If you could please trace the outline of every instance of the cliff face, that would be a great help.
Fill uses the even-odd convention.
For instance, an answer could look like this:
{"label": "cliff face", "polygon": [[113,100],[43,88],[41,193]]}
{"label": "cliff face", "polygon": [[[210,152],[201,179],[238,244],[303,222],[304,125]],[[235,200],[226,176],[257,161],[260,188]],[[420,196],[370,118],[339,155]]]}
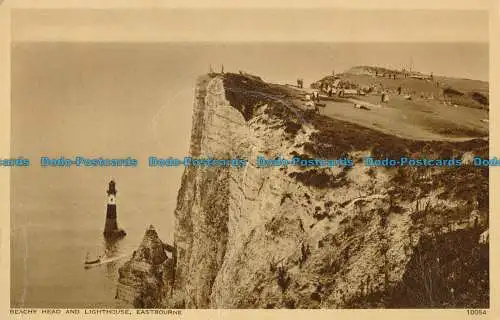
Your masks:
{"label": "cliff face", "polygon": [[[463,241],[469,241],[470,247],[480,246],[480,252],[487,255],[487,244],[478,244],[479,234],[487,228],[487,189],[488,172],[467,166],[463,169],[368,168],[364,166],[321,168],[288,167],[256,168],[255,163],[256,156],[290,158],[294,156],[333,159],[346,155],[358,162],[365,155],[384,156],[424,152],[428,157],[453,156],[487,153],[487,142],[441,143],[408,141],[304,111],[296,106],[300,103],[300,93],[290,88],[265,83],[256,78],[242,75],[227,74],[202,77],[197,84],[190,152],[193,157],[228,159],[237,157],[250,160],[244,168],[188,167],[183,174],[176,211],[175,246],[178,250],[173,293],[161,296],[163,306],[193,308],[306,308],[385,307],[403,305],[406,300],[396,300],[397,295],[405,295],[412,307],[447,305],[450,288],[456,287],[454,294],[458,295],[458,277],[449,270],[432,276],[442,282],[442,291],[425,292],[427,287],[417,287],[429,279],[419,279],[419,268],[437,269],[443,265],[450,266],[469,257],[469,252],[456,252],[452,258],[446,257],[443,251],[430,251],[429,243],[445,250]],[[405,282],[416,282],[415,292],[410,293],[403,290]],[[489,303],[484,296],[468,303],[478,306]],[[421,291],[426,294],[419,301],[407,298]],[[471,271],[465,267],[461,275]]]}

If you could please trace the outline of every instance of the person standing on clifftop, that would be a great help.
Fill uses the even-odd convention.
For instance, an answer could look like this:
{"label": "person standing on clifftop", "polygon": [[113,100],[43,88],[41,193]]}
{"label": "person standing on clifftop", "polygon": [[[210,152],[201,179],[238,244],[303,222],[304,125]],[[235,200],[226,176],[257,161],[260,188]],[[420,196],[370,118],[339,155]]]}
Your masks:
{"label": "person standing on clifftop", "polygon": [[297,87],[299,88],[303,88],[303,79],[299,78],[298,80],[297,78]]}
{"label": "person standing on clifftop", "polygon": [[383,92],[381,100],[382,100],[381,103],[383,103],[387,104],[389,101],[389,95],[387,90],[383,90],[385,91]]}
{"label": "person standing on clifftop", "polygon": [[319,93],[318,91],[313,91],[313,100],[316,102],[320,102]]}

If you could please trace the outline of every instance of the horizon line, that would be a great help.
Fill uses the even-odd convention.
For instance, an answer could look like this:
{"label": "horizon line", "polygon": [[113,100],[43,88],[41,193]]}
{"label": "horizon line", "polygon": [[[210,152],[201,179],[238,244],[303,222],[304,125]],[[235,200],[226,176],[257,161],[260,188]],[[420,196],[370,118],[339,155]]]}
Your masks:
{"label": "horizon line", "polygon": [[155,44],[159,43],[164,44],[173,43],[177,44],[181,43],[198,44],[224,44],[228,43],[233,44],[271,43],[299,43],[322,44],[342,43],[343,44],[424,44],[461,44],[465,43],[474,44],[490,44],[491,41],[473,40],[448,41],[444,40],[419,40],[415,41],[399,40],[362,41],[362,40],[357,41],[335,40],[257,40],[259,41],[251,40],[139,40],[106,39],[78,40],[59,40],[53,39],[39,40],[21,39],[17,40],[11,38],[11,43],[115,43],[131,44],[135,43],[148,44],[148,43]]}

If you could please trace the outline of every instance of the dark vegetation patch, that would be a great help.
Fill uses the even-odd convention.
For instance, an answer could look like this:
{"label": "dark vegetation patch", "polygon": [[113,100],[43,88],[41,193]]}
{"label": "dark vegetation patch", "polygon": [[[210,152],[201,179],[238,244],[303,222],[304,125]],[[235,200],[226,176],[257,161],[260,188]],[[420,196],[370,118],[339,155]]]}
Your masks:
{"label": "dark vegetation patch", "polygon": [[311,197],[308,195],[310,194],[304,193],[304,197],[305,197],[308,204],[309,204],[313,203],[311,201]]}
{"label": "dark vegetation patch", "polygon": [[306,244],[302,243],[301,246],[301,255],[299,259],[299,265],[301,269],[303,265],[307,260],[311,253],[309,244]]}
{"label": "dark vegetation patch", "polygon": [[446,127],[436,128],[431,131],[433,131],[439,134],[447,136],[458,137],[468,136],[469,137],[483,137],[488,135],[487,132],[482,131],[477,129],[464,127],[450,126],[451,127]]}
{"label": "dark vegetation patch", "polygon": [[477,102],[483,105],[488,106],[489,104],[489,98],[485,95],[478,92],[474,92],[470,93],[472,99]]}
{"label": "dark vegetation patch", "polygon": [[419,168],[399,167],[392,179],[391,183],[395,188],[396,199],[410,202],[425,196],[432,190],[436,190],[442,187],[443,191],[438,196],[439,199],[446,199],[464,201],[471,204],[477,200],[480,211],[488,211],[489,205],[489,167],[476,167],[472,165],[463,165],[459,167],[447,168]]}
{"label": "dark vegetation patch", "polygon": [[291,282],[291,279],[287,272],[287,269],[283,266],[279,266],[277,270],[277,282],[283,294],[285,293],[285,292],[288,288]]}
{"label": "dark vegetation patch", "polygon": [[278,118],[284,120],[285,124],[285,132],[294,135],[300,130],[302,126],[300,120],[297,116],[291,109],[293,105],[291,92],[282,86],[267,83],[256,77],[251,77],[241,74],[227,73],[223,75],[223,80],[226,93],[226,98],[234,108],[241,112],[246,121],[250,120],[254,116],[256,108],[265,104],[269,105],[265,113]]}
{"label": "dark vegetation patch", "polygon": [[313,186],[320,189],[331,188],[338,188],[344,186],[348,184],[347,174],[347,170],[343,170],[337,175],[333,175],[327,171],[320,169],[314,168],[309,170],[301,172],[293,172],[289,174],[290,177],[295,179],[303,184],[307,186]]}
{"label": "dark vegetation patch", "polygon": [[257,107],[270,102],[274,102],[279,103],[287,96],[287,92],[279,86],[275,86],[259,80],[238,74],[228,73],[223,76],[224,85],[226,92],[226,98],[231,104],[231,105],[239,110],[247,121],[253,117],[256,106]]}
{"label": "dark vegetation patch", "polygon": [[345,304],[345,308],[489,308],[489,252],[488,245],[478,243],[480,233],[480,229],[475,228],[467,230],[461,230],[439,235],[435,237],[427,236],[422,237],[414,252],[401,281],[394,286],[384,289],[367,286],[365,293],[361,290]]}
{"label": "dark vegetation patch", "polygon": [[321,212],[318,211],[314,213],[313,216],[316,220],[320,221],[328,217],[329,215],[329,213],[325,211]]}
{"label": "dark vegetation patch", "polygon": [[[453,137],[479,138],[489,136],[488,128],[484,127],[473,127],[466,125],[460,125],[451,121],[446,120],[441,118],[440,119],[430,118],[425,121],[427,129],[435,133],[446,136]],[[460,110],[456,111],[460,113]]]}
{"label": "dark vegetation patch", "polygon": [[449,98],[448,98],[451,104],[466,107],[480,109],[488,109],[489,107],[488,105],[484,105],[471,97],[471,94],[465,94],[467,95],[459,96],[453,96]]}
{"label": "dark vegetation patch", "polygon": [[340,239],[340,235],[336,234],[328,233],[318,242],[318,247],[321,248],[325,246],[338,247],[340,247],[342,243],[342,240]]}
{"label": "dark vegetation patch", "polygon": [[471,165],[467,165],[451,170],[445,170],[441,172],[433,179],[433,183],[438,187],[443,187],[444,191],[439,196],[439,198],[444,199],[448,198],[464,200],[469,202],[478,201],[479,207],[478,209],[482,211],[488,211],[489,205],[489,167],[476,167]]}
{"label": "dark vegetation patch", "polygon": [[489,98],[485,95],[481,93],[474,91],[465,93],[450,87],[446,87],[448,88],[443,89],[443,95],[450,103],[454,104],[473,108],[484,109],[488,109],[489,105]]}
{"label": "dark vegetation patch", "polygon": [[405,211],[405,210],[402,206],[395,204],[390,207],[390,212],[398,214],[404,213]]}
{"label": "dark vegetation patch", "polygon": [[457,90],[450,87],[448,87],[443,89],[443,94],[446,96],[462,96],[465,95],[461,92]]}
{"label": "dark vegetation patch", "polygon": [[389,302],[389,307],[411,308],[415,307],[456,308],[489,308],[489,262],[488,245],[478,243],[480,233],[479,229],[457,231],[442,235],[438,235],[435,240],[431,237],[424,237],[416,248],[412,258],[403,277],[402,283],[397,286]]}

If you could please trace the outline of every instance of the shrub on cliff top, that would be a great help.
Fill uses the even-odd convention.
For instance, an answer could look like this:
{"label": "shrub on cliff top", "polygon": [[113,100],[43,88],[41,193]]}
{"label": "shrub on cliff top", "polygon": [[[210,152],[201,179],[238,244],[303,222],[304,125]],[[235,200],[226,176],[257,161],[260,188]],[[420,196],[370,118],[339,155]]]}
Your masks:
{"label": "shrub on cliff top", "polygon": [[279,86],[260,81],[253,77],[248,77],[241,74],[225,73],[223,79],[226,95],[226,99],[230,102],[232,106],[239,110],[247,121],[253,117],[254,109],[259,104],[279,101],[287,94],[285,90]]}
{"label": "shrub on cliff top", "polygon": [[226,98],[234,108],[241,112],[246,121],[250,120],[253,116],[256,108],[264,104],[268,105],[265,111],[266,114],[284,120],[285,132],[289,134],[294,135],[301,129],[302,125],[300,120],[290,108],[293,104],[290,98],[290,92],[281,86],[267,83],[255,77],[250,77],[244,74],[238,74],[228,73],[224,75],[223,80],[226,94]]}

